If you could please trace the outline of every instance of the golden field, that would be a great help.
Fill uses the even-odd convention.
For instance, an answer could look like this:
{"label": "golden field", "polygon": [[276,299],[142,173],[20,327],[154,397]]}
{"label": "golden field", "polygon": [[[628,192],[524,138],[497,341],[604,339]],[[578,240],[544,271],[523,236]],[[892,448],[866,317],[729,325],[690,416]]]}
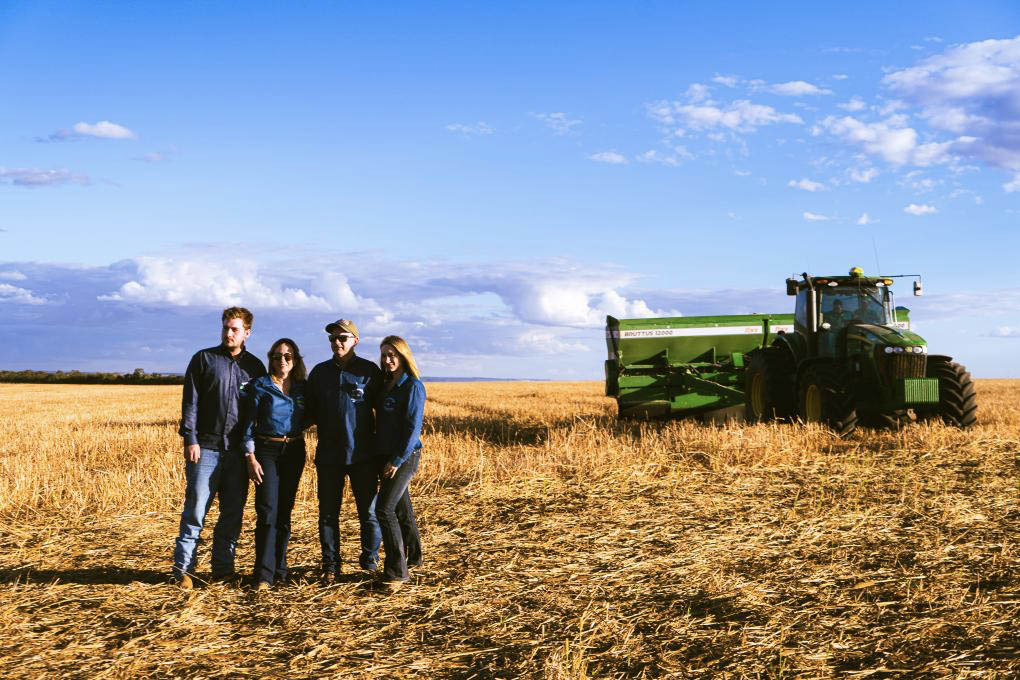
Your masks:
{"label": "golden field", "polygon": [[[894,432],[860,430],[844,441],[815,426],[708,426],[690,422],[618,423],[599,383],[430,383],[421,471],[412,486],[426,563],[413,572],[413,586],[385,596],[359,573],[328,589],[315,584],[318,560],[313,464],[306,467],[296,507],[291,563],[303,581],[257,597],[249,585],[212,584],[184,593],[167,582],[184,489],[177,387],[0,385],[0,626],[0,676],[90,677],[401,677],[508,678],[660,677],[805,678],[851,677],[1012,678],[1020,675],[1020,516],[1018,507],[1020,380],[979,380],[979,426],[965,432],[929,423]],[[345,564],[356,563],[357,523],[349,492],[343,514]],[[237,566],[247,572],[253,559],[254,512],[250,493]],[[206,576],[215,506],[207,521],[198,575]]]}

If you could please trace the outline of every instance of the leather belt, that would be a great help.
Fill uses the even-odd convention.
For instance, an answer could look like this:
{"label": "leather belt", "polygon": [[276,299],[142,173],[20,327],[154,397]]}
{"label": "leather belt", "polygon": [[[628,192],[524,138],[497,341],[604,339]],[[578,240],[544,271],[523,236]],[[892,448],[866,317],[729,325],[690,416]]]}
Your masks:
{"label": "leather belt", "polygon": [[256,435],[256,438],[266,441],[286,443],[294,441],[298,438],[293,438],[285,436],[283,437],[276,437],[261,435]]}

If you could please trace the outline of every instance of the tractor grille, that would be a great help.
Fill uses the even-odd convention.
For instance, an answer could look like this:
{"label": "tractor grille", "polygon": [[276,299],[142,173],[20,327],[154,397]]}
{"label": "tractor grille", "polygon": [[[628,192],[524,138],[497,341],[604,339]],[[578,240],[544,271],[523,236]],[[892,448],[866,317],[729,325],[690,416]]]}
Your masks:
{"label": "tractor grille", "polygon": [[882,354],[880,361],[885,378],[892,380],[908,378],[921,378],[925,377],[927,358],[922,354],[904,354]]}

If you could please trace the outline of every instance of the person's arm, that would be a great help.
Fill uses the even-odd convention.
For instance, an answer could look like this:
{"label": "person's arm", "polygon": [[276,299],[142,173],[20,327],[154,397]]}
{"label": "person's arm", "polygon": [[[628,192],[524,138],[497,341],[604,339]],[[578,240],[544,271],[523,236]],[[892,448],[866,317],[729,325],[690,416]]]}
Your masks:
{"label": "person's arm", "polygon": [[317,394],[316,385],[318,376],[317,371],[317,367],[314,366],[305,383],[303,395],[304,407],[302,422],[302,430],[307,429],[315,423],[315,415],[317,411]]}
{"label": "person's arm", "polygon": [[182,414],[179,431],[184,440],[184,459],[196,464],[201,456],[197,436],[198,382],[200,373],[202,369],[202,361],[200,357],[200,353],[196,353],[190,361],[185,374],[182,398]]}
{"label": "person's arm", "polygon": [[413,454],[421,434],[426,397],[425,388],[421,382],[415,381],[411,387],[404,419],[402,423],[402,437],[398,440],[399,444],[383,471],[384,477],[392,477],[400,466]]}

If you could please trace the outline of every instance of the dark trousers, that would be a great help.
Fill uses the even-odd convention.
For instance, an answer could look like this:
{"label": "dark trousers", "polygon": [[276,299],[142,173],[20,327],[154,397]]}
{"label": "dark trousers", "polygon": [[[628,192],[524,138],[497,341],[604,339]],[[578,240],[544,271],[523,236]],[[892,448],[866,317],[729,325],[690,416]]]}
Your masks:
{"label": "dark trousers", "polygon": [[397,470],[394,477],[382,480],[377,503],[376,512],[380,524],[385,551],[384,576],[386,580],[402,581],[408,579],[408,563],[415,565],[421,563],[421,550],[419,534],[408,490],[409,484],[419,467],[420,450],[413,453]]}
{"label": "dark trousers", "polygon": [[359,562],[362,569],[374,570],[378,562],[378,553],[381,540],[380,528],[375,513],[377,490],[377,468],[374,460],[349,465],[322,463],[316,463],[318,479],[317,485],[319,509],[319,534],[324,572],[340,573],[341,565],[339,546],[339,519],[345,482],[345,478],[349,478],[359,517],[361,547]]}
{"label": "dark trousers", "polygon": [[288,574],[287,549],[291,534],[291,516],[300,479],[305,464],[306,452],[303,437],[287,443],[256,440],[255,456],[263,471],[263,481],[255,487],[255,506],[257,517],[255,533],[255,561],[254,574],[256,582],[272,583],[285,580]]}

